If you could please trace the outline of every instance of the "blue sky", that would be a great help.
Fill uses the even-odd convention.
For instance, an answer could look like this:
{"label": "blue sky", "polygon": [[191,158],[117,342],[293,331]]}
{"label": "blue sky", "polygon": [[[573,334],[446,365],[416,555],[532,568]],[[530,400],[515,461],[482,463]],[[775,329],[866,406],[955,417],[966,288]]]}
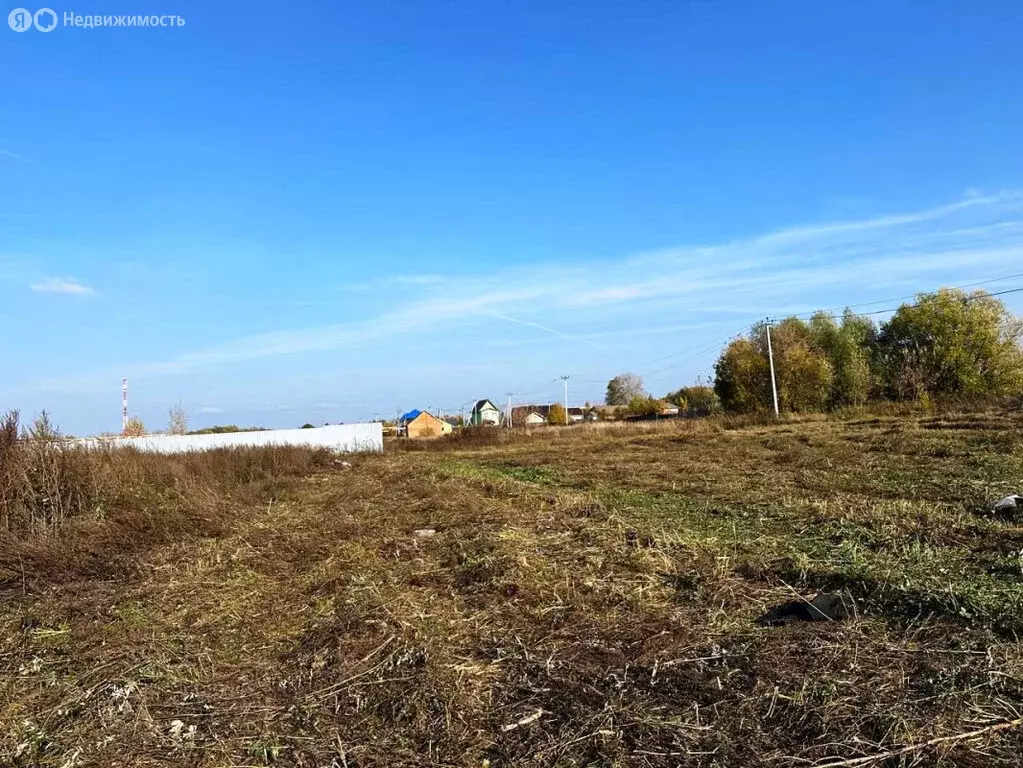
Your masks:
{"label": "blue sky", "polygon": [[415,407],[452,409],[477,398],[558,399],[567,373],[573,402],[601,399],[606,379],[624,369],[637,371],[657,395],[709,374],[721,342],[760,317],[885,299],[1023,272],[1022,17],[1017,2],[856,2],[585,2],[197,3],[109,3],[53,8],[78,14],[179,13],[183,28],[0,31],[0,68],[9,84],[0,99],[0,405],[31,415],[46,407],[65,429],[79,434],[119,428],[120,376],[130,377],[132,409],[153,428],[165,424],[167,407],[180,399],[197,427],[218,422],[286,426],[388,416]]}

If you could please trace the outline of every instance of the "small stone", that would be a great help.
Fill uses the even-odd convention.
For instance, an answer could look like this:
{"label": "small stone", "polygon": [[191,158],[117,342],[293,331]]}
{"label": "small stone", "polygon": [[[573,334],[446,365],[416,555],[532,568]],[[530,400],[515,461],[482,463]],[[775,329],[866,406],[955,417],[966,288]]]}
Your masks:
{"label": "small stone", "polygon": [[431,528],[424,528],[422,529],[418,529],[413,532],[413,535],[420,538],[430,537],[436,534],[436,530]]}
{"label": "small stone", "polygon": [[1019,495],[1009,495],[998,501],[994,506],[993,510],[996,514],[1003,515],[1012,515],[1018,512],[1023,512],[1023,496]]}

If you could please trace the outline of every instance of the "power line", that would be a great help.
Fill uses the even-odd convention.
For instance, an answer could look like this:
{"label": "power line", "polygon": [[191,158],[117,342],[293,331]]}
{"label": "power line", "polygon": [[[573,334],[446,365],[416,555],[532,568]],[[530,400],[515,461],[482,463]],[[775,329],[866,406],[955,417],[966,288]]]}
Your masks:
{"label": "power line", "polygon": [[[743,335],[745,328],[722,339],[707,342],[657,358],[651,362],[656,362],[690,352],[695,352],[683,359],[658,369],[636,373],[642,377],[647,378],[658,375],[677,368],[701,356],[714,347]],[[1012,275],[951,287],[951,291],[1022,277],[1023,273]],[[965,302],[973,301],[977,299],[1023,292],[1023,286],[994,292],[986,292],[981,296],[974,296],[963,297]],[[912,304],[886,308],[862,313],[852,313],[854,317],[867,317],[897,311],[901,306],[914,307],[921,306],[919,301]],[[601,379],[578,378],[577,380],[584,383],[601,384],[606,383]],[[830,317],[839,317],[835,314],[830,314],[826,311],[818,310],[817,312],[800,315],[791,315],[787,317],[799,317],[822,313]],[[869,306],[898,300],[900,299],[888,299],[883,301],[873,302],[850,306]],[[939,290],[902,298],[914,298],[918,296],[930,296],[937,295]],[[773,322],[769,317],[768,322]]]}
{"label": "power line", "polygon": [[[626,370],[641,368],[644,366],[696,351],[708,346],[722,343],[745,331],[745,326],[742,330],[731,333],[723,339],[708,342],[706,341],[671,353],[630,367],[626,367]],[[590,383],[605,383],[604,379],[578,378],[579,381]],[[659,371],[653,371],[646,374],[637,374],[640,375],[651,375]],[[674,364],[662,370],[667,370],[676,366]],[[679,361],[679,364],[687,361]],[[600,375],[591,373],[588,375]]]}
{"label": "power line", "polygon": [[[859,313],[852,312],[851,315],[857,317],[868,317],[898,311],[901,307],[915,308],[921,306],[921,302],[917,301],[912,304],[903,304],[896,307],[890,307],[869,312]],[[996,292],[986,292],[981,296],[966,296],[961,300],[965,303],[979,299],[993,297],[1015,293],[1023,291],[1023,286]],[[833,318],[843,316],[836,313],[831,313],[821,310],[811,313],[804,313],[797,315],[789,315],[788,317],[802,318],[803,317],[811,317],[815,315],[822,315]],[[933,296],[938,295],[939,291],[920,294],[916,294],[919,296]],[[962,288],[958,286],[950,290],[957,290]],[[769,318],[769,322],[776,319]]]}
{"label": "power line", "polygon": [[[849,305],[841,307],[787,315],[789,317],[810,317],[815,314],[822,313],[832,316],[847,309],[883,304],[917,298],[920,293],[911,295]],[[957,290],[1019,278],[1023,278],[1023,273],[1008,275],[956,286],[951,286],[950,289]],[[705,345],[702,344],[676,351],[660,357],[636,364],[632,368],[640,368],[690,352]],[[895,309],[884,309],[866,313],[852,313],[858,316],[868,316],[893,311]],[[590,383],[602,383],[596,379],[580,378],[579,381]],[[642,375],[654,375],[660,371],[652,371]],[[986,294],[991,296],[1002,295],[1000,292]],[[730,334],[725,340],[729,339],[738,334]],[[933,291],[923,295],[931,295],[938,292]],[[688,358],[678,364],[686,362],[693,358]],[[662,370],[670,370],[674,365]]]}
{"label": "power line", "polygon": [[742,331],[739,331],[721,339],[716,339],[702,345],[698,348],[694,347],[695,353],[681,360],[675,362],[670,365],[654,370],[639,374],[643,376],[654,376],[677,368],[694,359],[696,359],[715,347],[723,344],[741,335]]}
{"label": "power line", "polygon": [[512,391],[511,394],[515,396],[522,396],[536,393],[549,388],[553,384],[560,380],[556,378],[537,387],[527,391]]}
{"label": "power line", "polygon": [[[809,317],[815,314],[822,313],[827,314],[836,313],[857,307],[875,306],[879,304],[883,304],[910,299],[916,299],[921,295],[935,295],[940,291],[931,291],[922,294],[918,293],[910,295],[836,307],[789,315],[791,317]],[[940,290],[958,290],[1015,279],[1023,278],[1023,273],[1016,274],[988,279],[966,284],[948,287]],[[885,309],[869,313],[852,313],[857,315],[866,316],[873,314],[880,314],[890,310]],[[989,293],[986,295],[1001,295],[1001,293]]]}

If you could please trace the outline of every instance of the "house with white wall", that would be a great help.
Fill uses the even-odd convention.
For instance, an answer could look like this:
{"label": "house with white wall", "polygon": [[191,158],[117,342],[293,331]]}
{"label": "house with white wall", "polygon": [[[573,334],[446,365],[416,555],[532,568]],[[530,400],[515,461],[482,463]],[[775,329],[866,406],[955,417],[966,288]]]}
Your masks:
{"label": "house with white wall", "polygon": [[468,424],[472,426],[496,426],[500,425],[502,418],[501,411],[489,399],[485,399],[476,401],[469,415]]}

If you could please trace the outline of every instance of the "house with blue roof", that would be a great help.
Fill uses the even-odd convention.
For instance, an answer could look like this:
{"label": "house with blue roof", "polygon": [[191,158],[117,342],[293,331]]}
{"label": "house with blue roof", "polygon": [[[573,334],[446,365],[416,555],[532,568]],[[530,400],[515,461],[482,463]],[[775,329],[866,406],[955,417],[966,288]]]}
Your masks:
{"label": "house with blue roof", "polygon": [[436,417],[425,411],[414,409],[400,417],[398,424],[399,428],[399,433],[411,439],[427,439],[440,437],[452,433],[453,428],[451,424]]}

